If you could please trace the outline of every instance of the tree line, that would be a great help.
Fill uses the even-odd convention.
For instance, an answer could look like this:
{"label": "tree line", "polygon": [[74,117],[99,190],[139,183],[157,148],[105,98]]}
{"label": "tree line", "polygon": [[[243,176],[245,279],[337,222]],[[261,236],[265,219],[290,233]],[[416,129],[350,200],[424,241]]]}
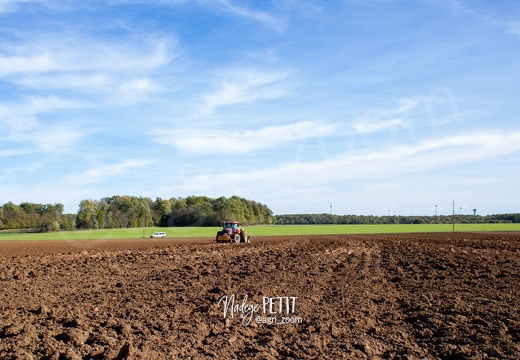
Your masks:
{"label": "tree line", "polygon": [[25,202],[18,205],[10,202],[3,204],[0,208],[0,229],[4,230],[13,229],[30,229],[34,231],[38,231],[47,232],[63,230],[72,230],[74,222],[74,215],[67,215],[63,214],[64,208],[62,204],[40,204]]}
{"label": "tree line", "polygon": [[479,216],[470,215],[412,216],[401,216],[397,215],[381,216],[317,214],[290,214],[274,216],[271,210],[264,204],[236,196],[213,198],[202,196],[177,197],[168,199],[128,196],[118,195],[97,200],[89,199],[81,200],[77,214],[63,214],[64,206],[60,204],[40,204],[25,202],[18,205],[9,202],[0,206],[0,230],[22,230],[47,232],[86,229],[130,228],[156,226],[162,227],[181,226],[218,226],[225,220],[235,220],[245,225],[267,224],[288,225],[323,224],[343,224],[347,225],[364,224],[448,224],[453,222],[461,224],[468,223],[520,223],[520,213]]}
{"label": "tree line", "polygon": [[454,221],[459,224],[492,223],[520,223],[520,214],[499,214],[482,216],[478,215],[465,215],[459,214],[451,215],[429,216],[406,216],[390,215],[386,216],[358,215],[337,215],[325,213],[321,214],[298,214],[276,215],[276,225],[294,225],[317,224],[342,224],[346,225],[377,224],[450,224]]}
{"label": "tree line", "polygon": [[28,229],[46,232],[63,230],[88,229],[128,228],[155,226],[219,226],[224,220],[236,220],[243,224],[273,224],[275,219],[271,210],[264,204],[236,196],[213,198],[202,196],[191,196],[184,198],[180,197],[167,199],[129,196],[121,196],[117,195],[96,200],[86,199],[81,201],[76,214],[63,214],[63,204],[48,204],[22,203],[18,205],[9,202],[0,207],[0,229],[4,230],[17,229]]}

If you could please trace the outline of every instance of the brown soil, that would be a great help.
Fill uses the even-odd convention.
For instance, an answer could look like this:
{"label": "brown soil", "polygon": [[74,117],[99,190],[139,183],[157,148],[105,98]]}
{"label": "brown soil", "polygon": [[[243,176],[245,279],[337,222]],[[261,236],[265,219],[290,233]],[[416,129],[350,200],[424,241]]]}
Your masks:
{"label": "brown soil", "polygon": [[[237,358],[292,359],[520,359],[520,234],[453,234],[358,235],[257,238],[250,244],[212,244],[207,239],[183,240],[134,240],[120,241],[0,243],[0,359],[232,359]],[[230,308],[224,317],[225,300],[234,298],[236,307],[232,318]],[[271,298],[274,314],[264,313],[263,303],[269,304]],[[252,317],[248,317],[247,306],[259,306]]]}

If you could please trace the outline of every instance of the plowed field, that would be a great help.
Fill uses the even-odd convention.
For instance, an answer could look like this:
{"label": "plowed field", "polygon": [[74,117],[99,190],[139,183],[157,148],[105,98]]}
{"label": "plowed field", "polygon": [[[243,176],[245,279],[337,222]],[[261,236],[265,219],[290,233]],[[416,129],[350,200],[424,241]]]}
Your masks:
{"label": "plowed field", "polygon": [[0,359],[223,359],[246,358],[269,359],[520,359],[520,234],[462,233],[435,234],[300,236],[281,238],[254,238],[252,244],[212,244],[205,240],[154,240],[0,243]]}

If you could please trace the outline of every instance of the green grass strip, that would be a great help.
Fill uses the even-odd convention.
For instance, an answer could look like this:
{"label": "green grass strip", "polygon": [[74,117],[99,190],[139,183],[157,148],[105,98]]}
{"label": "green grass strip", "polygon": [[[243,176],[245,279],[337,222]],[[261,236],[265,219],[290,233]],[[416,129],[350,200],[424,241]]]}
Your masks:
{"label": "green grass strip", "polygon": [[[70,240],[117,239],[126,239],[149,238],[154,232],[163,231],[171,238],[179,238],[202,237],[214,238],[220,228],[214,227],[171,227],[169,228],[144,228],[120,229],[86,230],[52,233],[34,233],[30,234],[22,233],[0,233],[0,241],[33,240],[37,241],[46,240]],[[395,224],[393,225],[288,225],[254,226],[245,227],[248,235],[255,236],[315,235],[342,234],[369,234],[402,233],[450,232],[452,232],[452,224],[419,224],[409,225]],[[462,232],[520,231],[520,224],[455,224],[455,231]]]}

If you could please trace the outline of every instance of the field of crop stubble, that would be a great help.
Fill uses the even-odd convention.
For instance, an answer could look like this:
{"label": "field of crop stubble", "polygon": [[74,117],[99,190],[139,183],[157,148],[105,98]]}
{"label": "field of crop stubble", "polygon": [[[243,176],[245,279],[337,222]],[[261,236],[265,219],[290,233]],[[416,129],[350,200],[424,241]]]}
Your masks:
{"label": "field of crop stubble", "polygon": [[19,242],[0,242],[0,359],[111,359],[206,358],[211,359],[251,358],[274,359],[286,358],[409,359],[520,359],[520,233],[449,233],[354,235],[301,235],[278,237],[254,237],[251,245],[215,244],[203,239],[144,239],[99,241]]}

